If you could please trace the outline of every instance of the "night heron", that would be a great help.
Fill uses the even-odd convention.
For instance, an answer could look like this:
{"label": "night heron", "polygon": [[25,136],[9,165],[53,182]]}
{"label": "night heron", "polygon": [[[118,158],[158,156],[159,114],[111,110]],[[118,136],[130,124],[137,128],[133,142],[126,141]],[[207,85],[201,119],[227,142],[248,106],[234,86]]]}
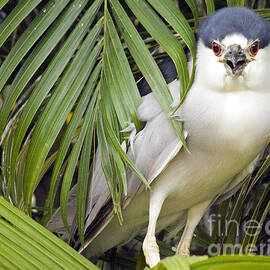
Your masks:
{"label": "night heron", "polygon": [[[87,257],[95,256],[115,246],[126,242],[139,234],[146,234],[143,244],[143,249],[148,265],[153,266],[159,262],[160,256],[155,234],[173,223],[176,229],[186,226],[176,252],[183,255],[189,255],[189,249],[194,230],[207,209],[218,198],[236,188],[252,170],[259,154],[266,145],[270,129],[270,27],[267,21],[258,16],[252,11],[246,8],[233,7],[222,9],[211,15],[203,22],[198,33],[198,37],[195,80],[183,104],[175,115],[184,123],[187,145],[190,153],[185,153],[180,140],[153,93],[148,93],[143,97],[143,101],[137,112],[139,119],[146,122],[144,129],[136,134],[136,130],[130,124],[130,147],[127,152],[151,185],[151,190],[146,190],[133,172],[127,168],[128,188],[128,196],[123,198],[123,205],[127,205],[123,211],[123,226],[119,225],[117,217],[113,216],[110,195],[100,163],[101,159],[97,158],[93,180],[92,203],[88,208],[86,226],[87,241],[81,250]],[[174,100],[172,107],[179,105],[180,82],[176,79],[168,84]],[[70,221],[75,216],[70,209]],[[171,73],[169,68],[165,73]],[[49,225],[53,227],[53,220]]]}

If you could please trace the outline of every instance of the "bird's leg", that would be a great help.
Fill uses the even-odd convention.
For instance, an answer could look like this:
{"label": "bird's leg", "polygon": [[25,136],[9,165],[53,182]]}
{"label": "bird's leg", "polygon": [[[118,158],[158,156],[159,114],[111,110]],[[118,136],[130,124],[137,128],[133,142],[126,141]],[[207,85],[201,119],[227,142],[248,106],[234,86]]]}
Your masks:
{"label": "bird's leg", "polygon": [[198,224],[209,205],[211,201],[206,201],[201,203],[194,206],[188,210],[187,219],[186,225],[180,241],[177,247],[176,253],[181,255],[184,256],[188,256],[190,255],[190,251],[189,251],[194,231],[197,225]]}
{"label": "bird's leg", "polygon": [[155,266],[160,260],[159,249],[159,248],[156,241],[155,232],[156,224],[162,205],[164,201],[164,198],[162,198],[152,191],[150,194],[149,216],[149,222],[147,232],[145,238],[143,242],[143,250],[145,257],[146,263],[151,267]]}

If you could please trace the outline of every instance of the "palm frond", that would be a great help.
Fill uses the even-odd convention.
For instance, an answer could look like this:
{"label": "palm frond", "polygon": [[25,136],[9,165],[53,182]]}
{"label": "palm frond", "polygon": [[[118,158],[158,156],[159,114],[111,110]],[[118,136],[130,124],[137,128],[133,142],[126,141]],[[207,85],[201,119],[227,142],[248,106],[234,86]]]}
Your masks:
{"label": "palm frond", "polygon": [[[60,203],[62,216],[66,225],[68,195],[71,188],[74,174],[79,170],[77,210],[79,229],[82,241],[83,221],[85,216],[86,190],[92,160],[91,153],[96,153],[92,141],[96,133],[101,151],[102,164],[112,196],[116,213],[121,217],[120,201],[122,192],[126,190],[125,168],[126,164],[131,167],[146,185],[146,180],[121,148],[121,144],[125,139],[120,131],[126,127],[131,120],[139,130],[141,126],[135,113],[142,100],[140,96],[131,66],[135,64],[144,76],[168,115],[172,113],[170,105],[172,101],[167,85],[152,55],[123,5],[116,0],[106,1],[98,0],[91,2],[85,0],[75,1],[62,0],[54,3],[50,2],[42,6],[38,1],[31,1],[31,5],[18,4],[2,24],[3,30],[0,37],[3,43],[14,29],[10,22],[15,15],[17,25],[36,7],[38,14],[23,33],[10,51],[0,69],[0,89],[4,90],[8,85],[9,91],[3,100],[0,123],[3,151],[2,160],[3,194],[10,202],[31,213],[33,194],[48,171],[52,169],[52,174],[49,191],[44,209],[43,224],[51,216],[59,185],[61,190]],[[195,42],[194,33],[180,10],[176,9],[172,0],[166,2],[141,0],[135,2],[127,0],[126,4],[151,36],[159,43],[162,48],[175,62],[181,82],[181,96],[185,95],[192,83],[194,68],[190,79],[188,72],[186,57],[181,44],[164,21],[182,38],[195,58]],[[182,127],[176,120],[171,120],[182,140]],[[193,12],[197,14],[193,0],[188,2],[193,8]],[[71,120],[67,123],[66,119],[72,114]],[[16,68],[20,70],[13,75]]]}
{"label": "palm frond", "polygon": [[[80,241],[84,241],[84,224],[88,190],[91,185],[91,168],[98,145],[101,153],[102,165],[114,204],[114,209],[121,223],[121,195],[126,192],[126,178],[125,169],[128,165],[147,186],[147,181],[122,148],[122,144],[127,142],[125,133],[121,132],[132,121],[138,131],[143,125],[136,116],[136,111],[142,100],[136,84],[137,78],[143,75],[150,86],[183,142],[182,125],[171,117],[175,109],[170,107],[172,100],[166,82],[159,69],[156,62],[165,55],[169,56],[175,64],[181,83],[180,93],[183,100],[193,82],[196,47],[194,32],[202,15],[213,13],[217,7],[226,5],[217,1],[207,0],[201,4],[194,0],[186,0],[190,19],[177,8],[172,0],[140,0],[136,1],[100,0],[61,0],[57,1],[25,0],[19,2],[0,25],[0,44],[8,53],[0,57],[4,60],[0,68],[0,107],[1,159],[0,169],[1,193],[4,198],[30,215],[32,214],[32,201],[44,181],[49,188],[45,193],[46,198],[38,205],[42,216],[40,223],[45,224],[50,218],[56,205],[60,205],[64,223],[67,227],[67,208],[70,191],[75,183],[77,184],[76,214]],[[20,269],[20,263],[27,269],[37,263],[40,255],[31,255],[34,260],[24,259],[15,261],[14,255],[26,258],[27,251],[19,248],[16,242],[20,239],[30,245],[24,234],[16,232],[16,222],[21,223],[10,214],[17,211],[1,200],[1,228],[10,238],[1,235],[1,243],[8,241],[11,250],[1,250],[0,264],[6,261],[4,266],[10,269]],[[222,220],[234,219],[241,223],[244,218],[243,214],[252,189],[269,167],[269,156],[256,174],[250,179],[234,197],[222,203],[218,208]],[[236,229],[231,227],[226,237],[217,234],[217,223],[211,237],[201,229],[196,241],[205,247],[212,242],[227,243],[236,242]],[[259,200],[253,202],[252,217],[262,224],[267,219],[269,183]],[[270,13],[266,1],[227,0],[227,4],[262,8],[256,11],[270,21]],[[192,73],[188,73],[187,60],[183,47],[189,48],[193,62]],[[242,247],[261,241],[257,233],[254,237],[243,237]],[[207,269],[211,264],[198,263],[194,265],[194,269]],[[27,28],[17,35],[17,31],[27,19]],[[8,1],[1,1],[0,8],[4,9]],[[56,269],[57,261],[47,263]],[[246,260],[241,266],[254,263]],[[19,237],[13,239],[12,233]],[[74,269],[78,269],[74,261]],[[262,262],[260,269],[264,267]]]}

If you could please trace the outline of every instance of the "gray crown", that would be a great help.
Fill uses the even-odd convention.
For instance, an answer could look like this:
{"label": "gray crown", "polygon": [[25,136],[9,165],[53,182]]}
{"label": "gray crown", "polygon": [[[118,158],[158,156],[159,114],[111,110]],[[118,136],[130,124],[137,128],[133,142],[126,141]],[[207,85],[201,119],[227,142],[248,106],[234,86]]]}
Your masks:
{"label": "gray crown", "polygon": [[249,9],[244,7],[230,7],[221,9],[206,19],[204,21],[201,25],[200,29],[198,33],[200,38],[207,47],[211,47],[211,42],[214,40],[221,41],[228,35],[235,33],[239,33],[246,37],[250,41],[258,39],[260,40],[260,47],[262,48],[266,46],[270,43],[270,26],[268,22]]}

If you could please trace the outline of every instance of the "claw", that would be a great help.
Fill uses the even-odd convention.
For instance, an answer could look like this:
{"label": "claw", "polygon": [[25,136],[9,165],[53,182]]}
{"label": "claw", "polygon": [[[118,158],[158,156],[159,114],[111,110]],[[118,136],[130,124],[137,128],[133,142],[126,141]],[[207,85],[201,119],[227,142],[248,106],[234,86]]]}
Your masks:
{"label": "claw", "polygon": [[147,237],[147,235],[145,239],[143,242],[143,250],[145,257],[146,262],[151,268],[153,267],[160,261],[159,248],[156,242],[156,238],[154,237]]}
{"label": "claw", "polygon": [[190,255],[190,249],[189,251],[190,246],[190,242],[189,240],[185,241],[184,239],[184,241],[179,243],[177,247],[176,254],[178,254],[185,257],[189,257]]}

